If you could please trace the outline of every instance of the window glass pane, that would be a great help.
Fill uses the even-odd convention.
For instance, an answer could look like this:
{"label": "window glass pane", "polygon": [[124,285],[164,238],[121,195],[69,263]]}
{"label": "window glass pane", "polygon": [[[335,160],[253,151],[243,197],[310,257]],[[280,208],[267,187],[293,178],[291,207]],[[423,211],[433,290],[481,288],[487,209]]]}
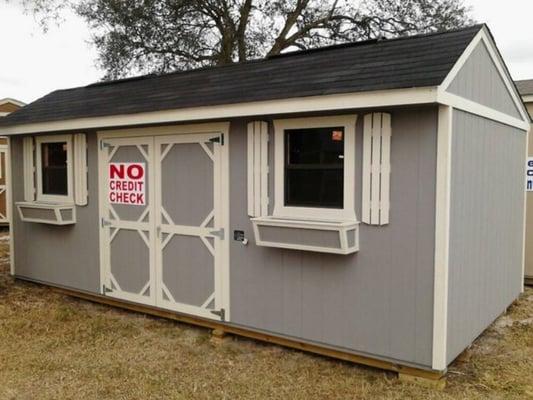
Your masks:
{"label": "window glass pane", "polygon": [[344,127],[339,127],[325,128],[301,129],[285,130],[285,205],[291,206],[334,208],[343,208],[344,146]]}
{"label": "window glass pane", "polygon": [[67,142],[55,142],[53,143],[45,143],[41,144],[42,170],[42,190],[43,194],[56,195],[68,195],[67,159]]}

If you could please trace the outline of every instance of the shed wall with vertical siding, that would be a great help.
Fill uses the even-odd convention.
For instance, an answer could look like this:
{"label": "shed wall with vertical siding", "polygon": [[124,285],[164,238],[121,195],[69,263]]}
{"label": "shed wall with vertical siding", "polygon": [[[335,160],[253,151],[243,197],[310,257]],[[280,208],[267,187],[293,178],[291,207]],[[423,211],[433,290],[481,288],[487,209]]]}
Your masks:
{"label": "shed wall with vertical siding", "polygon": [[[15,272],[18,276],[53,284],[91,292],[98,293],[100,285],[99,260],[99,238],[97,143],[95,133],[87,134],[88,158],[88,205],[83,207],[76,207],[77,223],[73,225],[58,226],[36,223],[29,223],[21,221],[15,207],[11,228],[14,236],[15,254]],[[13,202],[24,201],[24,195],[22,142],[23,136],[10,137],[13,180],[12,179]]]}
{"label": "shed wall with vertical siding", "polygon": [[520,114],[496,66],[492,60],[486,45],[482,42],[480,42],[469,57],[447,89],[449,92],[517,118],[522,119]]}
{"label": "shed wall with vertical siding", "polygon": [[513,302],[522,290],[521,276],[523,247],[524,197],[524,171],[526,140],[526,132],[487,119],[454,109],[453,115],[450,224],[447,362],[451,362],[465,348]]}
{"label": "shed wall with vertical siding", "polygon": [[[231,246],[231,308],[232,322],[245,326],[325,344],[333,345],[390,359],[395,359],[427,367],[431,367],[433,306],[437,108],[392,110],[391,187],[391,211],[390,224],[386,226],[360,225],[360,252],[350,255],[335,255],[293,250],[285,250],[255,246],[246,204],[246,120],[236,120],[231,125],[230,173],[231,189],[231,229],[243,229],[251,242],[248,246],[232,241]],[[359,113],[356,135],[355,197],[357,216],[361,216],[361,201],[363,113]],[[270,134],[270,208],[274,199],[273,188],[274,167],[273,158],[274,135]]]}
{"label": "shed wall with vertical siding", "polygon": [[[437,115],[436,107],[389,110],[393,120],[391,195],[391,223],[383,227],[361,225],[359,253],[346,256],[258,247],[253,242],[252,228],[247,212],[246,166],[247,162],[246,119],[236,119],[231,122],[230,137],[230,230],[243,229],[251,242],[247,247],[232,240],[230,254],[231,322],[242,326],[420,366],[431,367],[432,344],[435,208],[435,190]],[[77,224],[70,226],[55,226],[21,222],[17,215],[14,220],[16,275],[52,284],[99,294],[97,144],[95,132],[88,135],[89,203],[87,207],[77,207]],[[14,202],[23,200],[22,137],[13,137]],[[359,112],[356,136],[356,213],[361,214],[362,136],[363,113]],[[273,142],[270,143],[270,208],[273,207]]]}

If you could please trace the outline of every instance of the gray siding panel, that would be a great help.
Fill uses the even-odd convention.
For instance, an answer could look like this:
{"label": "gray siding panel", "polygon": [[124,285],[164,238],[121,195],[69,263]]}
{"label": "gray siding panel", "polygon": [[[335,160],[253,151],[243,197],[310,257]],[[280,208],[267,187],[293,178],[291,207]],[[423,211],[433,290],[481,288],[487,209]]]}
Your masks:
{"label": "gray siding panel", "polygon": [[[352,350],[430,367],[432,350],[435,197],[436,135],[437,114],[434,108],[419,109],[391,111],[393,127],[391,159],[392,164],[391,187],[391,222],[389,226],[375,227],[362,224],[360,228],[360,252],[349,255],[338,255],[258,247],[254,244],[252,227],[246,212],[246,121],[232,121],[230,137],[231,229],[244,230],[250,241],[248,247],[232,240],[231,247],[231,320],[237,324],[332,345]],[[356,213],[361,216],[362,138],[362,118],[359,118],[356,142]],[[274,199],[271,181],[269,197]],[[271,161],[271,179],[274,174]]]}
{"label": "gray siding panel", "polygon": [[523,131],[463,112],[455,110],[453,115],[450,236],[449,289],[448,298],[448,335],[447,358],[449,363],[480,334],[520,293],[522,285],[521,269],[522,265],[524,165],[526,137]]}
{"label": "gray siding panel", "polygon": [[[88,144],[88,154],[89,174],[88,178],[89,198],[89,204],[84,207],[77,207],[77,223],[73,225],[61,226],[56,226],[45,224],[24,222],[20,220],[18,213],[14,213],[11,228],[15,237],[15,271],[16,275],[59,285],[94,292],[99,292],[99,262],[97,168],[97,151],[96,134],[87,134]],[[22,137],[11,137],[12,169],[15,176],[12,184],[14,201],[24,201],[22,154]]]}
{"label": "gray siding panel", "polygon": [[[231,239],[230,280],[231,322],[243,326],[421,366],[430,367],[432,350],[436,144],[437,111],[434,107],[414,109],[379,110],[392,112],[393,129],[391,163],[391,224],[381,227],[360,225],[360,252],[349,255],[336,255],[255,246],[250,220],[247,215],[246,166],[246,119],[232,120],[230,136],[230,230],[244,230],[251,243],[245,246]],[[96,134],[89,134],[89,206],[77,208],[77,224],[70,226],[54,226],[21,222],[15,215],[13,226],[15,234],[16,271],[18,275],[50,283],[98,293],[99,275],[97,166]],[[358,119],[356,143],[356,213],[361,214],[362,144],[362,118]],[[13,171],[22,178],[22,138],[13,138]],[[14,179],[14,199],[19,202],[23,197],[23,179]],[[273,167],[269,184],[270,196],[273,200]],[[269,151],[272,161],[273,151],[272,145]]]}
{"label": "gray siding panel", "polygon": [[486,46],[482,41],[477,46],[452,82],[447,91],[492,108],[512,116],[522,119],[520,114],[494,63],[491,58]]}

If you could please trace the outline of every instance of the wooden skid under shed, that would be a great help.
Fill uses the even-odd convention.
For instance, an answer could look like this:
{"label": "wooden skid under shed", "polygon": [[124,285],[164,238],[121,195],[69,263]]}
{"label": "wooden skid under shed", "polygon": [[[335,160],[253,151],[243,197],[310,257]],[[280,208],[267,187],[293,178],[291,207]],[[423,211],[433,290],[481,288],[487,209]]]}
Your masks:
{"label": "wooden skid under shed", "polygon": [[94,302],[160,317],[215,330],[224,334],[232,334],[303,351],[354,363],[395,372],[402,376],[412,376],[424,381],[443,382],[446,371],[435,371],[406,366],[391,362],[347,352],[280,336],[273,335],[243,328],[224,323],[182,314],[161,309],[156,307],[138,304],[100,295],[48,285],[54,292]]}

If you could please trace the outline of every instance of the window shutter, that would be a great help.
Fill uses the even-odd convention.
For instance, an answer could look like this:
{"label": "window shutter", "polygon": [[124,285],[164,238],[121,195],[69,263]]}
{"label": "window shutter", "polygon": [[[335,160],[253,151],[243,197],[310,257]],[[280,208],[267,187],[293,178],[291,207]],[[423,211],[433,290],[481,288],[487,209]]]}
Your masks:
{"label": "window shutter", "polygon": [[364,119],[363,148],[362,210],[362,222],[372,225],[385,225],[389,223],[390,198],[390,163],[391,129],[391,114],[383,113],[366,114]]}
{"label": "window shutter", "polygon": [[23,163],[24,185],[24,201],[30,202],[35,200],[35,181],[34,174],[35,170],[34,155],[34,146],[33,137],[23,137]]}
{"label": "window shutter", "polygon": [[247,129],[247,162],[247,180],[248,202],[248,215],[252,217],[266,216],[268,213],[268,205],[269,203],[268,194],[268,122],[260,121],[249,122]]}
{"label": "window shutter", "polygon": [[75,134],[73,142],[73,164],[74,178],[74,196],[75,204],[81,206],[87,205],[88,192],[87,183],[87,157],[86,134]]}

